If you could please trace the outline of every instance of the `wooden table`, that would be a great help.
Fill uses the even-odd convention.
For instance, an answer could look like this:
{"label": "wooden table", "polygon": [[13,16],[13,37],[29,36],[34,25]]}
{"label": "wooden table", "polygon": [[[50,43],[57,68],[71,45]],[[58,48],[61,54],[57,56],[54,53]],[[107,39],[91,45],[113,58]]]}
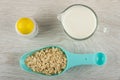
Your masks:
{"label": "wooden table", "polygon": [[[0,80],[120,80],[120,27],[120,0],[0,0]],[[70,51],[74,53],[94,53],[100,51],[102,51],[106,53],[108,58],[107,63],[107,64],[101,67],[93,66],[80,66],[72,68],[62,75],[54,77],[49,77],[38,75],[28,73],[22,70],[21,69],[19,65],[19,60],[20,56],[24,54],[26,52],[34,49],[43,47],[48,45],[57,45],[61,46]],[[88,6],[92,8],[97,13],[99,20],[99,25],[96,32],[95,33],[92,37],[86,40],[78,41],[72,39],[67,36],[64,32],[61,24],[57,19],[57,15],[67,7],[73,4],[83,4]],[[16,20],[20,17],[23,17],[26,16],[35,18],[38,23],[40,28],[40,32],[38,36],[32,39],[26,39],[17,35],[15,31],[15,24]]]}

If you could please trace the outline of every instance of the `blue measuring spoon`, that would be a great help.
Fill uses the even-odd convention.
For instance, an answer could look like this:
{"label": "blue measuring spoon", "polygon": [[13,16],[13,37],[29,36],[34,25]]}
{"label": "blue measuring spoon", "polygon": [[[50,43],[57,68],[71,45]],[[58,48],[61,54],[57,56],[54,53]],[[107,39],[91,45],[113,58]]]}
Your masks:
{"label": "blue measuring spoon", "polygon": [[[101,66],[105,64],[107,60],[107,59],[106,55],[102,52],[95,53],[91,54],[75,54],[68,51],[61,47],[57,46],[48,46],[40,49],[34,50],[33,50],[27,53],[25,53],[22,57],[21,55],[20,62],[20,67],[24,70],[28,72],[41,74],[43,73],[40,73],[32,71],[33,70],[28,67],[27,66],[25,63],[26,58],[31,55],[38,51],[43,50],[41,49],[49,48],[53,47],[61,49],[64,53],[66,55],[67,61],[66,67],[60,74],[64,73],[66,71],[72,67],[80,65],[94,65]],[[58,75],[59,75],[59,74],[55,74],[51,76]],[[44,73],[43,75],[45,75]]]}

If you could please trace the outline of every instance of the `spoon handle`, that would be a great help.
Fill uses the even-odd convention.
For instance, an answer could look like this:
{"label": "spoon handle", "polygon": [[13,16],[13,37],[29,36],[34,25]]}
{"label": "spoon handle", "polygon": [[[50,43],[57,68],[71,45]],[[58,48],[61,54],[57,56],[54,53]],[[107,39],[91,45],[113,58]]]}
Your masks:
{"label": "spoon handle", "polygon": [[70,67],[80,65],[96,65],[101,66],[105,64],[106,63],[106,59],[107,59],[105,54],[102,52],[97,52],[99,53],[89,54],[69,54],[68,58],[70,62],[69,61],[69,65]]}

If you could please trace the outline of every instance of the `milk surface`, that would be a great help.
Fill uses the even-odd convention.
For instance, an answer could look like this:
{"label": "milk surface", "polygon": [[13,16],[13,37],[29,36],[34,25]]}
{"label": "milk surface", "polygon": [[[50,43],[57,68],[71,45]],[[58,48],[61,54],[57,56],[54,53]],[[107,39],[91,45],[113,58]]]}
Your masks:
{"label": "milk surface", "polygon": [[69,8],[63,13],[61,15],[61,21],[65,30],[68,34],[69,35],[74,38],[79,39],[83,39],[89,37],[91,35],[92,35],[96,28],[97,24],[97,20],[95,15],[92,10],[84,6],[76,5],[77,6],[73,6]]}

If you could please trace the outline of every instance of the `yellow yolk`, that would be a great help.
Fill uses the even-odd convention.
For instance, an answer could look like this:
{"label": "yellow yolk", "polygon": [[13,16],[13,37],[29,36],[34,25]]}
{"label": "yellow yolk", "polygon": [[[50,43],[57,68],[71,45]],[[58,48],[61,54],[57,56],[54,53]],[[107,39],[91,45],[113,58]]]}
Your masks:
{"label": "yellow yolk", "polygon": [[21,18],[17,21],[16,26],[18,31],[23,34],[27,34],[31,33],[34,29],[34,22],[29,18]]}

